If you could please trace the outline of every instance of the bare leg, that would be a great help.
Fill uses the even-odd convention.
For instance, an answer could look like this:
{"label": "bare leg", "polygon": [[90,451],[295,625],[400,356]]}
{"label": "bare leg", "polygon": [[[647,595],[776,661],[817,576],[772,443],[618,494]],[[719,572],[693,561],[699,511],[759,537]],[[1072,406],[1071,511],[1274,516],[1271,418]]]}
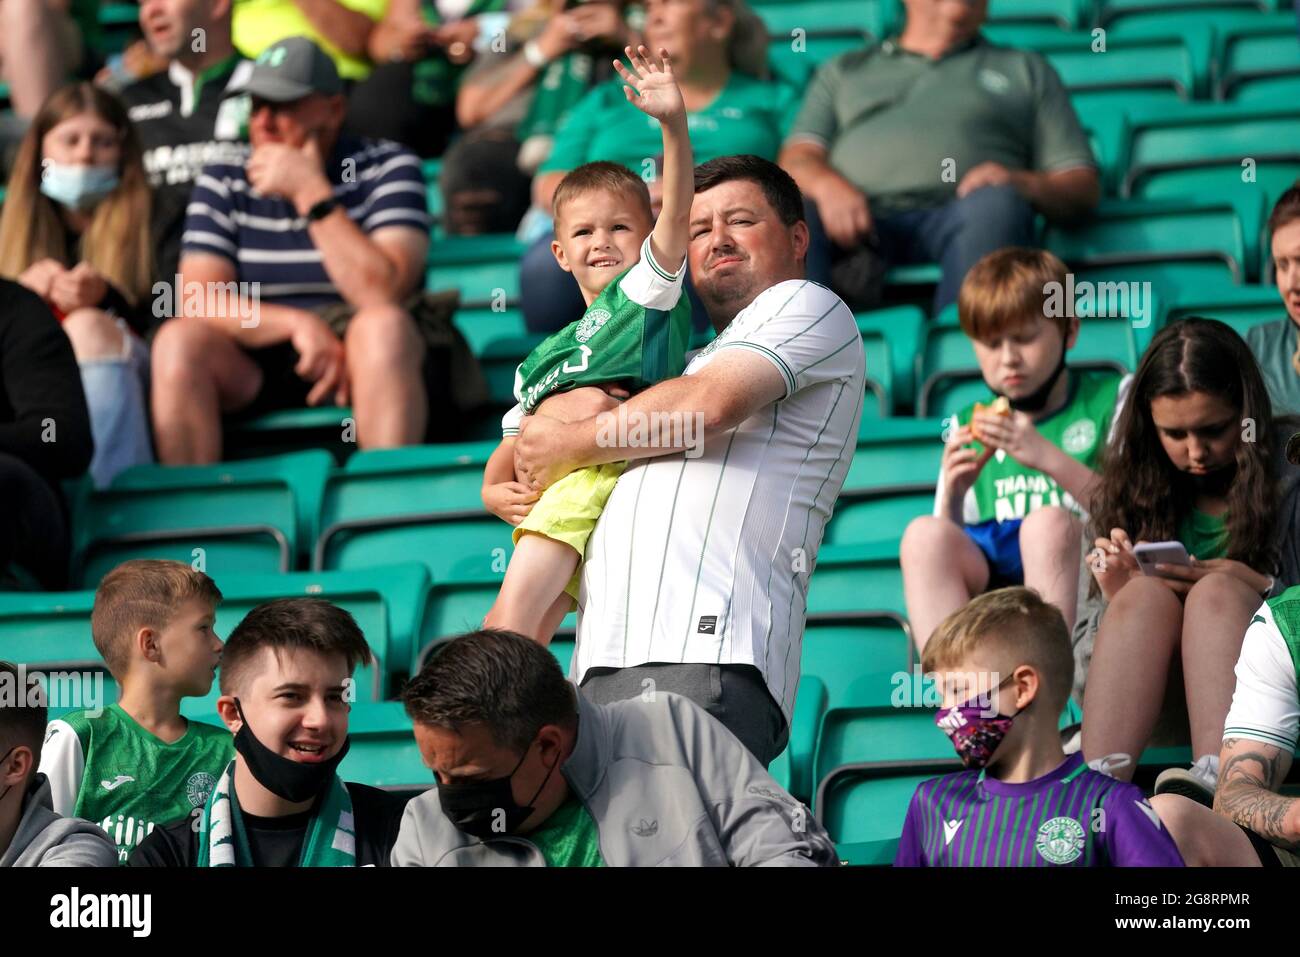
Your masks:
{"label": "bare leg", "polygon": [[1151,798],[1150,802],[1177,845],[1188,867],[1216,866],[1243,867],[1262,867],[1258,856],[1245,833],[1230,819],[1185,797],[1171,794],[1162,794]]}
{"label": "bare leg", "polygon": [[1261,596],[1239,579],[1224,573],[1212,573],[1195,584],[1186,598],[1182,643],[1182,659],[1191,736],[1193,758],[1220,754],[1224,725],[1235,687],[1235,666],[1240,653],[1245,631],[1262,602]]}
{"label": "bare leg", "polygon": [[568,545],[535,533],[525,533],[516,545],[496,600],[483,622],[484,627],[515,631],[548,646],[558,622],[554,614],[560,599],[564,599],[564,614],[571,608],[572,602],[564,590],[577,567],[580,557],[574,549]]}
{"label": "bare leg", "polygon": [[1064,508],[1052,506],[1038,509],[1022,520],[1019,537],[1025,585],[1037,591],[1045,601],[1056,606],[1061,612],[1069,630],[1074,627],[1081,565],[1081,522]]}
{"label": "bare leg", "polygon": [[1085,690],[1082,747],[1088,761],[1114,753],[1128,754],[1133,762],[1114,773],[1119,778],[1129,781],[1159,717],[1171,663],[1181,635],[1183,607],[1177,595],[1158,580],[1139,576],[1129,581],[1110,602],[1100,623]]}
{"label": "bare leg", "polygon": [[429,403],[421,376],[425,345],[412,317],[396,305],[360,309],[348,324],[344,339],[352,402],[356,420],[358,445],[363,448],[389,448],[421,443],[425,435]]}
{"label": "bare leg", "polygon": [[0,0],[0,62],[3,78],[10,84],[10,96],[14,109],[20,116],[33,117],[47,98],[63,84],[75,65],[77,41],[75,28],[67,16],[56,11],[44,0]]}
{"label": "bare leg", "polygon": [[157,453],[162,464],[208,464],[221,460],[221,412],[243,409],[255,399],[262,385],[261,370],[232,339],[202,319],[178,318],[167,321],[155,336],[151,357],[151,401]]}
{"label": "bare leg", "polygon": [[990,571],[984,555],[959,526],[944,517],[924,516],[910,522],[901,541],[900,556],[908,618],[919,654],[939,623],[950,614],[962,607],[988,586]]}

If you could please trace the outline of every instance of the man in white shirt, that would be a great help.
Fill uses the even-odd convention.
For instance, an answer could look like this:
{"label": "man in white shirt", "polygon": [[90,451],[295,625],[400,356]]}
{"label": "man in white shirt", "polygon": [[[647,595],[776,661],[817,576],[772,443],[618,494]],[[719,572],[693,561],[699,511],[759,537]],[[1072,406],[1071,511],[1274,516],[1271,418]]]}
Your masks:
{"label": "man in white shirt", "polygon": [[697,167],[690,226],[689,269],[719,337],[690,361],[683,376],[658,383],[610,413],[567,425],[540,415],[525,418],[516,447],[517,467],[542,489],[575,468],[626,459],[632,463],[619,481],[587,546],[580,593],[578,638],[571,674],[598,704],[659,690],[690,696],[717,717],[766,765],[784,749],[798,681],[808,582],[825,527],[853,455],[865,386],[865,356],[853,314],[834,293],[803,278],[808,235],[798,186],[778,166],[758,157],[733,155]]}

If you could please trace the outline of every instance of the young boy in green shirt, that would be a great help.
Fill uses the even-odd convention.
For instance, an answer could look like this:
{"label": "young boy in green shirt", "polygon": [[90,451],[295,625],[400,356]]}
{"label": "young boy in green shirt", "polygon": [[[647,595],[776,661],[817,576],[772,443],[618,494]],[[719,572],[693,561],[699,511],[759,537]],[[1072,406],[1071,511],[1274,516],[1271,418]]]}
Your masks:
{"label": "young boy in green shirt", "polygon": [[547,643],[578,597],[578,569],[589,537],[626,462],[576,470],[547,489],[540,498],[514,473],[513,446],[522,416],[536,412],[567,421],[608,411],[634,391],[682,373],[690,332],[690,302],[682,293],[693,186],[693,165],[684,104],[665,50],[661,66],[643,46],[638,53],[626,50],[636,73],[614,64],[627,83],[626,99],[662,125],[664,149],[664,205],[657,221],[652,221],[647,185],[624,167],[604,162],[583,165],[566,175],[554,196],[555,234],[552,250],[561,267],[575,275],[588,308],[581,318],[543,341],[520,365],[515,376],[518,405],[503,418],[503,441],[485,467],[483,501],[490,511],[515,525],[515,548],[500,591],[483,627],[513,631]]}
{"label": "young boy in green shirt", "polygon": [[967,274],[960,290],[958,307],[962,329],[970,339],[986,386],[1005,402],[973,403],[952,418],[943,456],[933,514],[910,522],[900,549],[908,614],[918,649],[922,649],[939,621],[988,588],[1022,584],[1035,588],[1073,624],[1076,609],[1081,550],[1082,516],[1088,509],[1097,464],[1108,437],[1121,386],[1120,378],[1107,372],[1070,371],[1065,356],[1077,339],[1080,320],[1070,315],[1046,316],[1050,283],[1066,284],[1066,266],[1050,252],[1010,247],[985,256]]}
{"label": "young boy in green shirt", "polygon": [[210,577],[179,561],[134,560],[123,563],[103,578],[96,592],[91,622],[93,642],[121,689],[120,701],[101,712],[77,710],[49,723],[38,769],[49,778],[55,812],[99,823],[116,845],[120,863],[157,824],[200,812],[217,777],[233,755],[230,736],[223,728],[187,721],[179,712],[181,698],[205,696],[211,688],[223,647],[213,628],[220,592]]}

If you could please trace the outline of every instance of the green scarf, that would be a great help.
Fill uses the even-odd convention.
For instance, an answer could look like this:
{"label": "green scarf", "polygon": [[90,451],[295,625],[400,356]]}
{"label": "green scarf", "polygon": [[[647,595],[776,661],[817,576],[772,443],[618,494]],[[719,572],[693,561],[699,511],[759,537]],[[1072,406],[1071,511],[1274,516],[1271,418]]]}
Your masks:
{"label": "green scarf", "polygon": [[[437,50],[413,64],[412,98],[416,103],[427,106],[445,105],[454,101],[461,76],[470,64],[454,64],[449,61],[442,50]],[[484,13],[504,12],[508,0],[473,0],[462,19],[468,19]],[[426,22],[434,27],[442,25],[442,19],[436,8],[435,0],[422,0],[421,11]]]}
{"label": "green scarf", "polygon": [[[233,784],[233,759],[211,792],[201,818],[198,867],[254,866]],[[335,774],[332,784],[312,817],[298,867],[356,867],[355,844],[355,827],[350,796],[341,779]]]}

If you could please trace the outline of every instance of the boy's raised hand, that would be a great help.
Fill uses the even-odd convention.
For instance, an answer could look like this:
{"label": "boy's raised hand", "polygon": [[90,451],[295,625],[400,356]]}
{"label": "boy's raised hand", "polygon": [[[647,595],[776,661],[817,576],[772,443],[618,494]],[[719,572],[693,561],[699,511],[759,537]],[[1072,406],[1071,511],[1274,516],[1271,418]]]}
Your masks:
{"label": "boy's raised hand", "polygon": [[628,101],[645,113],[663,123],[685,116],[686,110],[683,98],[674,76],[668,51],[661,46],[658,57],[654,57],[644,45],[639,45],[635,52],[630,46],[625,48],[625,52],[634,69],[630,71],[620,60],[614,60],[614,67],[626,84],[623,89]]}

